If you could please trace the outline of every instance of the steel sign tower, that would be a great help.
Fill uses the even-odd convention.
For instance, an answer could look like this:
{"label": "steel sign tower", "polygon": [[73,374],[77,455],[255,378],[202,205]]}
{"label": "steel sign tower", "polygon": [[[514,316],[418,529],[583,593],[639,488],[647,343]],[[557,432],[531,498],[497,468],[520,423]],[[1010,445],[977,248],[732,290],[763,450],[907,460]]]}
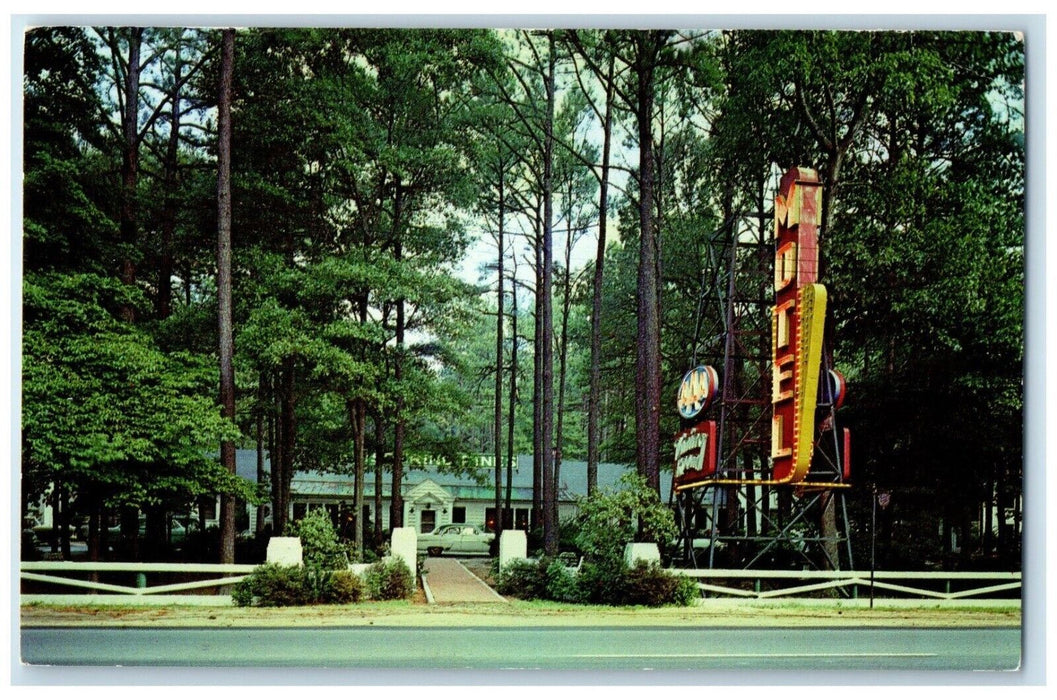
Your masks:
{"label": "steel sign tower", "polygon": [[713,304],[702,303],[699,314],[713,318],[703,337],[703,357],[720,365],[699,364],[684,375],[677,401],[683,427],[676,436],[673,488],[680,528],[679,557],[688,567],[747,568],[782,568],[789,566],[829,569],[852,568],[844,492],[850,485],[850,433],[838,427],[836,412],[847,394],[843,376],[833,368],[825,347],[826,288],[818,279],[818,228],[823,190],[815,170],[794,167],[782,176],[774,202],[773,228],[761,212],[753,219],[732,217],[728,231],[712,242],[714,289],[721,291]]}

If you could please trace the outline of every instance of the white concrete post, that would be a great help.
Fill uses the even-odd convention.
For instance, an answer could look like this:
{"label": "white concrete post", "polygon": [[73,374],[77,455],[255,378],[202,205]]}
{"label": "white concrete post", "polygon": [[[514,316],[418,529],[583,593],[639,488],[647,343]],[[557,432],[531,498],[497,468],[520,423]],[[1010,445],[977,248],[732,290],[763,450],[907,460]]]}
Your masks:
{"label": "white concrete post", "polygon": [[271,537],[267,547],[266,562],[278,564],[284,566],[301,565],[303,561],[302,543],[298,537]]}
{"label": "white concrete post", "polygon": [[656,543],[633,543],[626,544],[624,555],[624,559],[627,566],[634,567],[637,561],[644,561],[648,563],[656,562],[660,564],[660,556],[658,547]]}
{"label": "white concrete post", "polygon": [[509,562],[514,560],[527,558],[527,537],[525,531],[515,530],[503,530],[500,536],[499,549],[499,570],[502,571]]}
{"label": "white concrete post", "polygon": [[401,527],[393,529],[391,540],[390,555],[402,559],[414,576],[417,575],[417,535],[414,527]]}

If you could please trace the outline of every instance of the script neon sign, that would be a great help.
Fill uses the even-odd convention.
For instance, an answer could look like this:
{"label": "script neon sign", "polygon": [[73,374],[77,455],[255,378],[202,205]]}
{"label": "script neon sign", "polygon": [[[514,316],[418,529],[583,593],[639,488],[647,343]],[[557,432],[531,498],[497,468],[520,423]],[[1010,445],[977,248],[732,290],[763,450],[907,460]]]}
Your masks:
{"label": "script neon sign", "polygon": [[815,418],[826,304],[826,289],[816,282],[818,267],[817,231],[821,207],[821,187],[816,171],[796,167],[783,176],[775,202],[776,238],[774,283],[775,305],[772,310],[772,477],[776,482],[797,483],[804,480],[810,467],[814,444]]}
{"label": "script neon sign", "polygon": [[714,476],[716,469],[716,421],[703,421],[697,425],[676,434],[674,479],[677,485],[683,483]]}

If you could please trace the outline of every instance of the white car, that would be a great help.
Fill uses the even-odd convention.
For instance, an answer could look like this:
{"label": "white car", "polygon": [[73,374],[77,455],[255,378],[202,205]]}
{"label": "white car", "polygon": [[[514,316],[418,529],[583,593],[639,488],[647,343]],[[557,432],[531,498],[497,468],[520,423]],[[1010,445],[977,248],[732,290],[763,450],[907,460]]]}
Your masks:
{"label": "white car", "polygon": [[418,552],[434,556],[445,554],[474,555],[488,555],[495,536],[493,533],[488,533],[475,526],[457,523],[439,526],[430,533],[419,535],[417,547]]}

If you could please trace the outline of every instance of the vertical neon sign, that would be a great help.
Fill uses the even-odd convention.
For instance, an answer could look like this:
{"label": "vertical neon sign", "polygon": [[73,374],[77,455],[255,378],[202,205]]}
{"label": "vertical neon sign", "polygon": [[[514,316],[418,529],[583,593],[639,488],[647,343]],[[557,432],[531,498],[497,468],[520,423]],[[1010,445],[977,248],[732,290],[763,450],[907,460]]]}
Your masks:
{"label": "vertical neon sign", "polygon": [[774,280],[775,304],[772,310],[772,477],[776,482],[795,483],[803,481],[810,467],[814,441],[814,428],[826,303],[826,287],[817,283],[818,263],[817,241],[822,191],[816,171],[804,168],[793,168],[783,176],[775,202],[776,243]]}

